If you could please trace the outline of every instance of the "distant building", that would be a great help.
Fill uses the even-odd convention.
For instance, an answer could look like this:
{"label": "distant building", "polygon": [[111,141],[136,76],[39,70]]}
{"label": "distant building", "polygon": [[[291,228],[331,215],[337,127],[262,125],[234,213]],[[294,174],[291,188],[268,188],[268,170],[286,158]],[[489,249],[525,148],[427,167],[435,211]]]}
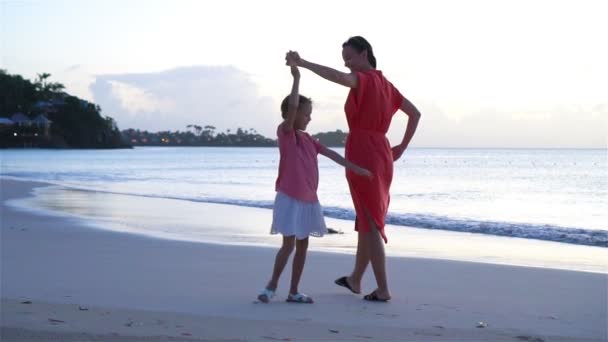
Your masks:
{"label": "distant building", "polygon": [[20,127],[28,127],[32,125],[32,120],[29,119],[25,114],[21,113],[16,113],[11,116],[10,120],[12,120],[15,124],[16,125]]}
{"label": "distant building", "polygon": [[52,123],[47,117],[41,114],[33,118],[32,123],[35,125],[42,131],[43,136],[47,138],[50,137],[50,127]]}
{"label": "distant building", "polygon": [[10,130],[11,128],[14,124],[14,122],[8,118],[6,118],[2,117],[1,119],[0,117],[0,133]]}
{"label": "distant building", "polygon": [[51,129],[52,121],[42,114],[37,115],[34,119],[31,119],[23,113],[15,113],[9,118],[0,118],[0,147],[34,147],[43,146],[51,140]]}
{"label": "distant building", "polygon": [[7,118],[0,118],[0,126],[11,126],[15,124],[11,119]]}
{"label": "distant building", "polygon": [[42,112],[46,114],[51,113],[56,113],[58,110],[58,106],[66,105],[65,104],[65,100],[62,98],[56,98],[46,101],[42,101],[42,100],[35,102],[33,106],[34,110],[38,112]]}

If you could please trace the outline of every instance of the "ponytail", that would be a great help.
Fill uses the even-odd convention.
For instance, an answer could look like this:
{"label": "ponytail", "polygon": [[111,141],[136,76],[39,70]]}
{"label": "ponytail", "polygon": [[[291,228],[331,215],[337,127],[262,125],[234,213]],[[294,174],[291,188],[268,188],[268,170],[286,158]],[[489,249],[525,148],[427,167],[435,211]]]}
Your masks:
{"label": "ponytail", "polygon": [[370,48],[371,49],[367,50],[367,54],[368,60],[373,67],[376,68],[376,59],[373,53],[370,46]]}
{"label": "ponytail", "polygon": [[376,61],[371,44],[364,38],[360,36],[353,36],[348,39],[342,46],[343,47],[349,46],[355,50],[359,53],[362,53],[363,51],[367,51],[367,57],[370,64],[371,64],[375,69],[377,65]]}

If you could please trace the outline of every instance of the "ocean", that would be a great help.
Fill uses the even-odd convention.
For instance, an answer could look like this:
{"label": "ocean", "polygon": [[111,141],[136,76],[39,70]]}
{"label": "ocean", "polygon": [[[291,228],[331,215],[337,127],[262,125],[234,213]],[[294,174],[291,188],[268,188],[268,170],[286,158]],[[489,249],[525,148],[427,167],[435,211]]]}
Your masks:
{"label": "ocean", "polygon": [[[437,149],[412,148],[396,163],[387,224],[397,226],[553,241],[570,244],[608,247],[608,161],[606,149]],[[13,149],[1,150],[0,175],[9,178],[48,182],[73,188],[107,193],[264,208],[272,208],[279,155],[276,148],[186,147],[140,147],[128,150],[69,150]],[[318,195],[327,217],[353,221],[355,216],[344,174],[344,169],[323,156],[319,156],[320,181]],[[344,155],[343,148],[335,148],[337,152]]]}

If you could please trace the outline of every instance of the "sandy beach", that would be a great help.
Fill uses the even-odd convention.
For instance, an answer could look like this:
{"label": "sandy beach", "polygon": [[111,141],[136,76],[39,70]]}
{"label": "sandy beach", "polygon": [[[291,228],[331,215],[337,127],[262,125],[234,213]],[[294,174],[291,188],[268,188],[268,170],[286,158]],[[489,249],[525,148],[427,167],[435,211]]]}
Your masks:
{"label": "sandy beach", "polygon": [[[269,275],[276,249],[168,240],[93,228],[78,219],[38,214],[6,205],[7,200],[30,196],[34,188],[45,184],[0,179],[2,206],[1,217],[1,341],[170,341],[193,340],[302,341],[366,341],[375,340],[398,341],[607,341],[607,274],[419,258],[393,257],[389,254],[388,267],[393,296],[390,303],[370,303],[333,284],[334,279],[349,272],[353,264],[351,255],[313,251],[309,253],[301,285],[302,291],[314,297],[314,305],[286,304],[289,267],[280,282],[277,297],[268,306],[254,300]],[[243,209],[233,206],[197,203],[202,228],[220,207],[238,217]],[[214,228],[234,229],[235,220],[213,218]],[[373,290],[374,281],[369,269],[363,285],[365,293]],[[145,200],[136,205],[146,206]]]}

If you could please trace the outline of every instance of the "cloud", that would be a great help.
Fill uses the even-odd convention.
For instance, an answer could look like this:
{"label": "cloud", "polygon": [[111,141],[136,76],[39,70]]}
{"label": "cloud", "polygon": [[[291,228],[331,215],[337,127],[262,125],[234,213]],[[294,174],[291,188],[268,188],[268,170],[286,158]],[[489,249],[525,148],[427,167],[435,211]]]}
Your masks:
{"label": "cloud", "polygon": [[118,99],[123,109],[130,114],[135,115],[139,113],[154,112],[168,112],[173,108],[171,100],[163,100],[157,97],[143,89],[124,83],[116,81],[108,81],[111,87],[111,91],[113,96]]}
{"label": "cloud", "polygon": [[[481,108],[471,111],[469,115],[462,117],[449,117],[439,104],[421,102],[419,107],[423,115],[413,142],[414,146],[433,147],[467,147],[526,148],[530,147],[547,148],[601,148],[607,146],[608,132],[608,106],[601,104],[585,106],[580,105],[574,106],[561,105],[552,107],[529,109],[522,108],[516,111],[510,111],[492,107]],[[405,129],[405,115],[399,115],[393,122],[390,133],[391,142],[399,143]]]}
{"label": "cloud", "polygon": [[165,71],[148,73],[99,75],[90,86],[94,101],[101,106],[103,114],[114,118],[121,129],[132,128],[154,131],[167,130],[186,130],[187,124],[215,125],[219,131],[241,127],[245,129],[254,128],[263,134],[270,136],[274,135],[275,127],[279,120],[274,100],[259,93],[257,85],[252,81],[248,74],[232,66],[194,66],[181,67]]}
{"label": "cloud", "polygon": [[69,66],[64,69],[63,72],[67,72],[65,73],[71,72],[78,71],[82,69],[83,69],[83,65],[79,64],[76,64]]}
{"label": "cloud", "polygon": [[[218,131],[253,128],[267,137],[274,137],[276,125],[281,121],[278,107],[284,93],[261,94],[257,85],[249,74],[232,66],[195,66],[177,68],[160,72],[98,75],[89,87],[94,102],[102,107],[103,114],[114,118],[121,129],[134,128],[151,131],[172,130],[186,130],[186,126],[191,124],[216,126]],[[465,100],[457,104],[449,100],[425,101],[413,96],[412,100],[421,111],[423,116],[411,146],[426,147],[506,147],[521,148],[532,147],[551,148],[566,147],[570,148],[605,147],[608,130],[608,106],[602,101],[576,101],[564,98],[561,104],[538,103],[534,106],[519,104],[506,105],[490,101],[471,103]],[[312,96],[314,104],[313,119],[309,127],[309,133],[339,129],[348,130],[343,109],[347,91],[326,92],[311,88],[305,95]],[[391,143],[396,144],[401,140],[407,122],[404,114],[398,111],[388,132]]]}

